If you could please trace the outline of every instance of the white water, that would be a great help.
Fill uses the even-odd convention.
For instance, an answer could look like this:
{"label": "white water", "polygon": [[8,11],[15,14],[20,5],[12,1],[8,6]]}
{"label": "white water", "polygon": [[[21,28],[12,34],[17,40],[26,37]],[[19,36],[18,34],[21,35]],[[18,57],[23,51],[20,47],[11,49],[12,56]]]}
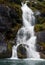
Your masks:
{"label": "white water", "polygon": [[[24,47],[27,49],[27,58],[33,58],[40,59],[40,55],[39,54],[36,50],[35,43],[36,45],[36,36],[34,34],[34,29],[35,19],[33,11],[25,4],[23,4],[21,8],[23,13],[22,12],[23,23],[23,27],[18,31],[17,36],[17,46],[13,46],[12,52],[12,56],[13,60],[15,58],[17,58],[17,47],[21,44],[23,44],[28,45]],[[28,47],[27,48],[27,46],[28,46]]]}

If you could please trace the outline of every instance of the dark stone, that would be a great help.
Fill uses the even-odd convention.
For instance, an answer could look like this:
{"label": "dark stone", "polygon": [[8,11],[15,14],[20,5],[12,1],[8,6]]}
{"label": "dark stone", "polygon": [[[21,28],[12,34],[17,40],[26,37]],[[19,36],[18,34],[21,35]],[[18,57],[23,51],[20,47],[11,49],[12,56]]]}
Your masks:
{"label": "dark stone", "polygon": [[[0,32],[6,31],[6,30],[10,28],[12,24],[9,18],[9,12],[10,8],[3,5],[0,5]],[[9,23],[9,21],[10,21],[10,22]]]}
{"label": "dark stone", "polygon": [[42,53],[45,54],[45,31],[40,31],[42,32],[37,32],[36,36],[37,34],[37,40],[36,47],[37,51]]}
{"label": "dark stone", "polygon": [[27,58],[27,53],[26,48],[22,45],[24,44],[20,44],[17,48],[17,54],[18,58],[23,59],[23,58]]}
{"label": "dark stone", "polygon": [[45,13],[41,13],[41,16],[44,17],[45,17]]}
{"label": "dark stone", "polygon": [[45,42],[45,31],[40,31],[42,32],[39,32],[35,35],[37,35],[37,42]]}
{"label": "dark stone", "polygon": [[[15,10],[17,9],[12,9],[11,7],[10,13],[10,17],[16,20],[17,21],[13,23],[22,23],[22,21],[20,17],[19,19],[19,15],[17,11]],[[20,14],[21,14],[21,13],[20,12]]]}
{"label": "dark stone", "polygon": [[14,2],[21,5],[21,0],[8,0],[6,1],[13,2]]}
{"label": "dark stone", "polygon": [[44,0],[37,0],[41,2]]}

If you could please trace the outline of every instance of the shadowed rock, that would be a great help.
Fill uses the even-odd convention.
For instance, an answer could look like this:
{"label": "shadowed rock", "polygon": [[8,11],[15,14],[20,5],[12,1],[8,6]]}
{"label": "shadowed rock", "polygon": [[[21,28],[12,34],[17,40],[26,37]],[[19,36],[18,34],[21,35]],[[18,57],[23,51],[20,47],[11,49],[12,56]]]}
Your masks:
{"label": "shadowed rock", "polygon": [[27,53],[26,48],[22,45],[24,44],[20,44],[17,48],[17,54],[18,58],[23,59],[23,58],[27,58]]}
{"label": "shadowed rock", "polygon": [[38,32],[37,35],[37,42],[45,42],[45,31],[41,31],[43,32]]}

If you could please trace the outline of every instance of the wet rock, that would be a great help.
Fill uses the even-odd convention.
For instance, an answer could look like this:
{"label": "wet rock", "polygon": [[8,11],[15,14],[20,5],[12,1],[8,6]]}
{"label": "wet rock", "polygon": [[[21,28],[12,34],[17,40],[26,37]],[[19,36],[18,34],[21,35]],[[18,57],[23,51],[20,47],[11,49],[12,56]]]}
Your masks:
{"label": "wet rock", "polygon": [[41,16],[44,17],[45,17],[45,13],[41,13]]}
{"label": "wet rock", "polygon": [[23,58],[27,58],[27,53],[26,48],[22,45],[24,44],[20,44],[17,48],[17,54],[18,58],[23,59]]}

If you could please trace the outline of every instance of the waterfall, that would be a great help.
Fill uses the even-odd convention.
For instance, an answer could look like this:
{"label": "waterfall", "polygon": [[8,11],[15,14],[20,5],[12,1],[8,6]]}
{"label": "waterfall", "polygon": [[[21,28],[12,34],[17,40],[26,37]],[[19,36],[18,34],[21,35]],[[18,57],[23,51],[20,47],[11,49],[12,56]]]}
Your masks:
{"label": "waterfall", "polygon": [[17,46],[13,46],[12,52],[13,50],[12,54],[12,58],[16,58],[17,56],[17,49],[18,45],[23,44],[28,45],[28,47],[26,47],[27,53],[27,58],[35,58],[39,59],[40,57],[39,53],[36,51],[36,45],[35,47],[36,41],[36,36],[33,34],[35,34],[34,29],[35,21],[34,12],[28,7],[26,3],[24,4],[23,4],[21,8],[23,13],[22,14],[23,24],[22,28],[20,28],[17,34],[17,42],[16,40]]}

